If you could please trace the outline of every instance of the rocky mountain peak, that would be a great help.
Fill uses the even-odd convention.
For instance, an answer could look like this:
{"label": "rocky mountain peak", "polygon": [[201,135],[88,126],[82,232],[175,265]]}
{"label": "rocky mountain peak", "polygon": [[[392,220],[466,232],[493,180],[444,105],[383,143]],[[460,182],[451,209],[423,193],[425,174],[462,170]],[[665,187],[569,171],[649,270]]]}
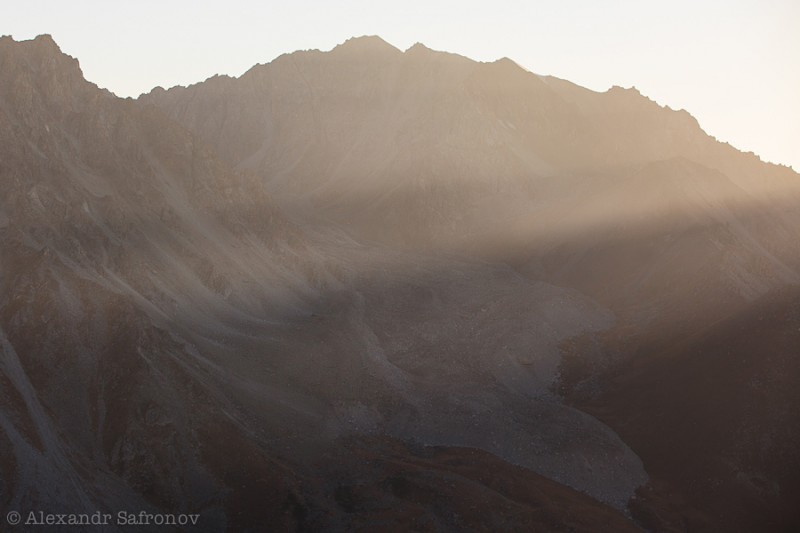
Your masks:
{"label": "rocky mountain peak", "polygon": [[429,53],[433,51],[433,50],[429,48],[420,42],[417,42],[414,44],[405,51],[406,54],[414,54]]}
{"label": "rocky mountain peak", "polygon": [[0,59],[3,67],[4,73],[8,74],[15,64],[20,65],[24,64],[29,68],[40,74],[46,75],[58,72],[65,75],[83,77],[78,60],[64,53],[50,34],[42,34],[31,40],[16,41],[10,36],[3,36],[0,40]]}
{"label": "rocky mountain peak", "polygon": [[17,41],[10,37],[0,38],[0,71],[3,75],[0,79],[0,97],[8,102],[18,115],[24,116],[40,113],[46,109],[59,116],[63,115],[68,109],[75,109],[84,99],[97,92],[97,86],[85,80],[78,60],[64,53],[49,34],[42,34],[31,40]]}
{"label": "rocky mountain peak", "polygon": [[401,54],[400,50],[387,42],[380,37],[374,36],[363,36],[350,38],[343,43],[335,47],[332,52],[339,55],[345,54],[351,57],[358,58],[369,58],[388,57]]}

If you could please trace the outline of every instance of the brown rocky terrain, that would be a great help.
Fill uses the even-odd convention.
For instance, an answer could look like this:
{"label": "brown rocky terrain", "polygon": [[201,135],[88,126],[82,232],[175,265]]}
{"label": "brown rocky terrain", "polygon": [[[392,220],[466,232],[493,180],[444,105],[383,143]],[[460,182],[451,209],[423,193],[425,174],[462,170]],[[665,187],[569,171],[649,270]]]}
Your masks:
{"label": "brown rocky terrain", "polygon": [[797,377],[797,286],[800,281],[800,177],[789,169],[765,163],[707,136],[688,112],[665,109],[630,88],[595,93],[564,81],[527,72],[508,59],[483,64],[416,45],[403,53],[377,38],[355,38],[332,50],[289,53],[238,78],[222,77],[122,100],[84,80],[77,61],[63,54],[48,35],[29,41],[0,38],[0,499],[2,510],[56,507],[62,512],[141,510],[200,513],[200,530],[480,530],[485,531],[784,530],[797,524],[799,398],[791,388]]}
{"label": "brown rocky terrain", "polygon": [[608,384],[599,396],[592,397],[578,387],[569,393],[575,404],[615,427],[626,442],[639,451],[651,477],[651,484],[642,490],[634,501],[634,514],[648,530],[694,530],[791,531],[800,521],[796,503],[800,488],[800,456],[794,443],[800,438],[800,399],[795,385],[800,374],[797,352],[800,342],[800,309],[796,291],[766,294],[752,305],[681,340],[669,343],[659,340],[638,347],[604,377]]}

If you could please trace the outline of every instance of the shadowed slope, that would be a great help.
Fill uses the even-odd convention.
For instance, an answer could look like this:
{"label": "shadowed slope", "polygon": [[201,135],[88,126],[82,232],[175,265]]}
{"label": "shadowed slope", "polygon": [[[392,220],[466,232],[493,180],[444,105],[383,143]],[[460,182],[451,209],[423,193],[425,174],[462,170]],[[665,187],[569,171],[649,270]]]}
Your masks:
{"label": "shadowed slope", "polygon": [[[800,397],[795,386],[800,376],[798,349],[800,345],[800,300],[796,291],[766,294],[751,306],[718,323],[704,327],[702,331],[664,346],[661,338],[643,342],[625,362],[606,371],[603,390],[595,396],[587,386],[575,386],[588,369],[570,358],[564,384],[573,387],[569,395],[575,404],[617,428],[624,440],[641,453],[652,479],[649,489],[642,491],[634,509],[644,525],[657,530],[708,530],[749,531],[764,530],[789,531],[800,522],[795,503],[800,490],[800,457],[795,444],[800,437]],[[618,349],[627,349],[617,340]]]}

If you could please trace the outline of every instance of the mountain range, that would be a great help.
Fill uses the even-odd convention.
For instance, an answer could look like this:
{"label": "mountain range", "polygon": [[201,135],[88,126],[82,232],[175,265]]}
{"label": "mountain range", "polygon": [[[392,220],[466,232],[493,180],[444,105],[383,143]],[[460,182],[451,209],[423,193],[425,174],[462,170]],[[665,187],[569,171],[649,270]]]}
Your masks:
{"label": "mountain range", "polygon": [[121,99],[84,79],[78,63],[45,34],[27,42],[0,37],[0,501],[3,511],[198,513],[198,530],[637,531],[787,531],[800,524],[800,392],[800,175],[709,137],[689,113],[664,107],[633,90],[616,87],[602,93],[527,71],[508,58],[485,64],[417,44],[403,52],[377,37],[353,38],[328,52],[298,51],[254,67],[238,78],[218,76],[188,87],[156,88],[136,99]]}

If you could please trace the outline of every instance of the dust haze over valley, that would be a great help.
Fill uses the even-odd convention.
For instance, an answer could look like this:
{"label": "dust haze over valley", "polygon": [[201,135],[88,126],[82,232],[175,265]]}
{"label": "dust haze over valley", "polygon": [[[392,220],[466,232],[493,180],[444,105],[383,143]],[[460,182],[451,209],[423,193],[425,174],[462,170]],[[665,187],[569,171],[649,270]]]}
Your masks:
{"label": "dust haze over valley", "polygon": [[486,64],[417,44],[403,52],[377,37],[352,38],[328,52],[301,50],[255,66],[240,77],[217,76],[188,87],[156,88],[136,99],[122,99],[84,79],[77,60],[62,53],[50,35],[26,41],[0,37],[0,499],[3,518],[9,511],[198,513],[198,530],[647,531],[788,531],[800,524],[800,392],[800,176],[789,168],[763,162],[707,135],[690,113],[661,106],[635,90],[616,87],[602,93],[527,71],[508,58]]}

